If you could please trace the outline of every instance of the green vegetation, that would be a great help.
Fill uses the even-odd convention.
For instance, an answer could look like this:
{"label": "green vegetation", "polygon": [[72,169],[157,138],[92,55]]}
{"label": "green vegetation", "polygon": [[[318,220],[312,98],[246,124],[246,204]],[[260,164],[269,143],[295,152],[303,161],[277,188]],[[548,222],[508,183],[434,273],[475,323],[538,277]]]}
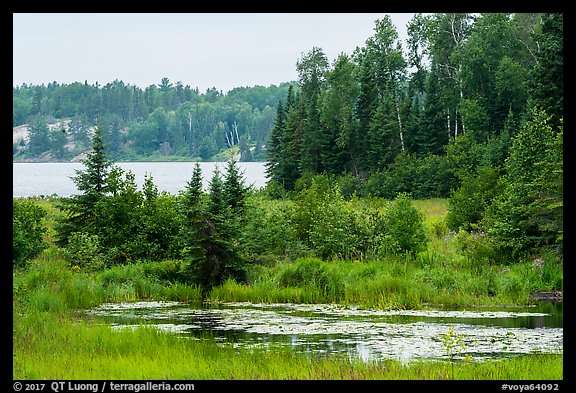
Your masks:
{"label": "green vegetation", "polygon": [[249,283],[243,284],[228,279],[223,285],[213,289],[210,295],[214,300],[227,301],[244,301],[268,303],[280,302],[297,303],[339,303],[379,309],[417,309],[442,305],[457,307],[488,305],[530,305],[530,292],[536,290],[560,290],[562,285],[562,270],[553,262],[544,262],[542,266],[535,267],[529,262],[508,267],[502,265],[480,266],[471,259],[464,257],[451,260],[433,252],[429,251],[407,260],[391,259],[374,262],[342,261],[325,262],[314,258],[304,258],[270,267],[256,265],[248,271]]}
{"label": "green vegetation", "polygon": [[[113,378],[120,379],[222,379],[453,379],[444,362],[419,362],[406,365],[392,360],[369,364],[335,356],[312,361],[303,355],[294,354],[284,347],[265,349],[236,349],[222,346],[208,336],[205,340],[185,340],[148,328],[131,331],[114,331],[109,327],[78,319],[75,311],[109,302],[148,300],[174,300],[194,303],[202,300],[221,301],[324,303],[337,302],[381,309],[398,308],[426,308],[439,304],[455,306],[528,304],[530,290],[560,289],[562,284],[562,271],[551,259],[538,264],[528,262],[511,265],[477,263],[462,253],[460,244],[468,240],[439,227],[447,211],[446,199],[413,201],[413,205],[426,216],[424,223],[429,240],[427,250],[368,261],[323,260],[317,257],[294,257],[302,253],[312,253],[304,245],[287,247],[281,255],[262,254],[246,267],[246,283],[228,279],[204,294],[201,285],[190,283],[187,259],[141,260],[101,266],[94,263],[102,260],[90,255],[89,243],[60,248],[53,243],[24,266],[15,266],[13,282],[14,304],[14,378],[55,379]],[[532,355],[500,361],[453,363],[454,379],[562,379],[562,355]],[[249,197],[246,206],[260,202],[258,210],[273,215],[291,205],[286,202]],[[45,206],[47,224],[60,216],[54,206],[58,202],[50,199],[31,199],[30,203]],[[268,228],[260,228],[266,233],[286,227],[286,221],[270,221]],[[69,258],[73,251],[90,263],[80,264],[81,258]],[[374,206],[387,206],[382,202],[371,201]],[[45,240],[52,235],[48,230]]]}
{"label": "green vegetation", "polygon": [[[66,379],[79,379],[200,380],[209,379],[240,380],[285,379],[315,380],[360,380],[379,379],[425,380],[450,379],[443,362],[418,362],[408,365],[392,360],[375,363],[368,363],[341,357],[329,357],[311,360],[302,354],[295,354],[285,347],[274,347],[267,349],[235,349],[230,346],[222,346],[208,337],[204,340],[185,340],[153,328],[113,331],[110,326],[97,325],[86,321],[73,321],[47,313],[39,312],[20,318],[14,332],[14,360],[13,379],[55,380]],[[561,355],[530,355],[492,362],[473,364],[454,363],[455,379],[482,380],[492,379],[515,380],[560,380],[563,374]]]}
{"label": "green vegetation", "polygon": [[[398,379],[562,379],[562,355],[536,355],[483,363],[459,363],[425,362],[407,365],[392,361],[369,364],[333,357],[313,361],[280,348],[267,351],[223,348],[214,341],[183,340],[149,329],[121,333],[77,319],[74,311],[106,302],[141,300],[232,301],[352,304],[375,309],[417,309],[432,306],[527,305],[532,291],[563,291],[563,163],[562,14],[417,14],[408,26],[409,59],[405,59],[394,27],[388,17],[376,21],[374,35],[351,56],[341,54],[331,67],[321,48],[314,48],[297,60],[298,83],[259,89],[234,89],[224,97],[214,89],[201,94],[165,79],[143,92],[117,81],[104,89],[83,84],[14,87],[14,124],[30,123],[30,146],[14,145],[14,154],[31,157],[47,152],[66,158],[64,134],[70,133],[78,145],[92,149],[73,179],[80,193],[69,198],[13,199],[14,377],[41,379],[95,378]],[[184,190],[177,195],[159,192],[151,176],[139,190],[131,172],[120,169],[112,160],[138,156],[219,157],[239,151],[243,159],[266,157],[270,180],[264,190],[247,188],[232,156],[224,172],[214,171],[207,191],[203,190],[199,164]],[[42,117],[52,113],[54,117],[74,116],[65,133],[50,131]],[[458,336],[452,331],[443,341],[450,360],[458,350]],[[101,96],[100,113],[88,103]],[[86,130],[96,123],[91,141]],[[429,67],[424,67],[423,56],[429,56]],[[76,90],[76,100],[66,94]]]}
{"label": "green vegetation", "polygon": [[[411,192],[415,198],[447,197],[451,189],[461,181],[462,169],[481,166],[501,167],[504,163],[511,140],[536,108],[549,114],[551,127],[557,130],[563,115],[562,49],[563,14],[488,13],[476,15],[465,13],[416,14],[407,26],[408,37],[405,49],[389,16],[376,20],[372,35],[350,55],[340,54],[331,65],[321,48],[314,47],[297,61],[298,85],[288,92],[282,105],[277,107],[275,123],[270,135],[268,171],[271,179],[293,191],[297,180],[308,173],[335,175],[350,174],[359,179],[369,178],[379,186],[369,189],[389,199],[399,192]],[[550,67],[550,74],[543,75],[543,67]]]}
{"label": "green vegetation", "polygon": [[27,260],[35,256],[47,246],[43,238],[47,230],[43,220],[47,213],[43,208],[34,204],[33,202],[24,200],[14,200],[13,205],[13,257],[14,265],[21,265]]}
{"label": "green vegetation", "polygon": [[225,154],[233,152],[243,161],[263,161],[277,103],[286,93],[291,83],[283,83],[279,85],[234,88],[225,94],[213,87],[202,93],[194,88],[179,82],[173,83],[166,77],[158,85],[152,84],[144,89],[116,80],[101,86],[78,82],[67,84],[51,83],[47,84],[13,86],[13,127],[27,126],[30,139],[24,138],[13,144],[13,156],[15,160],[37,160],[66,161],[90,149],[90,135],[97,122],[103,129],[103,140],[109,145],[108,153],[114,160],[131,161],[226,161]]}
{"label": "green vegetation", "polygon": [[[514,263],[538,253],[553,253],[561,261],[563,239],[562,202],[563,166],[562,153],[563,123],[562,62],[558,57],[562,50],[563,14],[450,14],[415,15],[408,25],[408,59],[404,58],[396,29],[388,16],[375,22],[374,34],[351,57],[342,53],[331,66],[321,48],[315,47],[298,60],[299,85],[288,91],[284,104],[277,108],[275,123],[271,133],[267,168],[272,196],[282,197],[283,192],[303,192],[302,182],[320,175],[339,186],[344,197],[382,197],[392,201],[404,192],[414,199],[449,198],[448,230],[482,234],[483,242],[503,261]],[[386,236],[396,235],[394,247],[406,247],[398,237],[405,227],[396,232],[388,226]],[[542,63],[551,68],[550,75],[542,75]],[[551,45],[546,49],[531,49],[541,43]],[[430,62],[427,68],[422,62],[426,56]],[[330,237],[322,236],[322,241],[330,242]]]}

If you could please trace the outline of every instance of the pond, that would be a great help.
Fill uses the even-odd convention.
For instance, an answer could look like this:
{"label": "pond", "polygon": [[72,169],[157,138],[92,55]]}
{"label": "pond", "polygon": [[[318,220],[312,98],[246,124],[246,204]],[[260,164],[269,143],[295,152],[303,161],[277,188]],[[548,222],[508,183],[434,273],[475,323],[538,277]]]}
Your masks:
{"label": "pond", "polygon": [[465,348],[453,358],[462,359],[468,355],[472,360],[538,353],[563,353],[562,303],[546,303],[536,307],[462,310],[448,310],[442,309],[379,311],[329,304],[256,304],[241,302],[232,302],[197,306],[175,302],[139,302],[133,303],[106,304],[88,311],[89,315],[118,329],[150,325],[179,335],[201,339],[208,333],[222,344],[238,347],[269,347],[272,343],[290,346],[293,350],[315,356],[338,354],[370,361],[392,358],[405,362],[421,359],[448,359],[442,338],[452,327],[455,334],[460,335]]}

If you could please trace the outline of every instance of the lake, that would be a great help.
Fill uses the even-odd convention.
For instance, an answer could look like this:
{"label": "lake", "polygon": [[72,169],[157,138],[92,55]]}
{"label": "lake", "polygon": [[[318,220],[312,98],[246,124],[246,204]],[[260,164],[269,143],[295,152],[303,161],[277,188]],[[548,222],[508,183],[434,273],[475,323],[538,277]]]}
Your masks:
{"label": "lake", "polygon": [[333,304],[256,304],[245,302],[231,302],[196,305],[173,302],[137,302],[129,303],[106,304],[83,312],[84,316],[110,324],[116,329],[136,328],[150,325],[162,330],[193,339],[205,339],[207,334],[223,345],[238,347],[269,347],[273,345],[288,346],[297,352],[304,353],[311,357],[338,354],[369,361],[392,358],[407,362],[416,360],[447,359],[447,354],[441,338],[453,327],[455,334],[461,335],[464,348],[454,359],[462,359],[469,355],[475,361],[526,354],[563,352],[562,303],[543,303],[536,307],[402,310],[371,310]]}
{"label": "lake", "polygon": [[[75,176],[75,170],[83,170],[85,166],[81,163],[13,163],[13,197],[48,196],[54,194],[60,196],[69,196],[79,192],[71,178]],[[195,162],[117,162],[116,165],[123,169],[134,173],[137,185],[141,187],[144,181],[145,174],[151,175],[155,184],[161,192],[165,191],[175,195],[183,190],[187,182],[191,180]],[[245,179],[245,184],[260,188],[266,185],[265,162],[239,162],[238,166]],[[199,162],[202,171],[204,188],[207,188],[213,172],[217,168],[224,174],[228,163],[222,162]]]}

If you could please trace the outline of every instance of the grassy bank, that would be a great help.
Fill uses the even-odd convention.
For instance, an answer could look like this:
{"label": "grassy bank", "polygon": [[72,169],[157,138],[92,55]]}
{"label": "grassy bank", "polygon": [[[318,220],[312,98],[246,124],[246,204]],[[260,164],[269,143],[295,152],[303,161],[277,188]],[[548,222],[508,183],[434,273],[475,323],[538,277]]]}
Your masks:
{"label": "grassy bank", "polygon": [[[274,346],[257,349],[240,349],[223,345],[209,336],[203,340],[185,339],[151,328],[118,331],[93,321],[77,318],[77,310],[108,302],[147,300],[200,301],[200,288],[169,282],[169,278],[179,269],[176,261],[169,261],[121,266],[100,272],[86,273],[67,266],[54,249],[48,249],[29,268],[14,275],[13,374],[15,379],[306,379],[400,379],[404,380],[471,379],[504,379],[549,380],[562,379],[563,355],[531,355],[496,361],[455,363],[453,376],[450,363],[437,361],[403,364],[394,360],[371,363],[335,356],[311,359],[302,354],[294,354],[288,347]],[[293,263],[262,269],[259,284],[241,285],[230,281],[212,291],[211,300],[290,301],[308,302],[331,301],[369,303],[370,296],[380,293],[382,299],[394,298],[401,302],[422,292],[408,289],[408,278],[423,270],[409,264],[361,264],[350,262],[330,263],[312,259],[302,259]],[[298,268],[313,266],[319,269],[315,283],[298,286],[296,281],[273,291],[272,286],[290,278],[296,280]],[[323,282],[322,273],[328,274],[325,283],[335,282],[329,275],[341,270],[344,278],[344,299],[334,298],[329,285],[322,290],[316,285]],[[395,289],[385,283],[394,279],[394,274],[398,277]],[[390,300],[375,301],[377,306],[390,305]]]}
{"label": "grassy bank", "polygon": [[[335,356],[312,360],[280,346],[263,349],[234,349],[208,337],[204,340],[186,340],[148,327],[131,331],[119,331],[76,317],[78,310],[110,302],[149,300],[173,300],[194,303],[202,300],[200,287],[182,282],[183,260],[136,262],[97,271],[84,270],[66,261],[60,249],[52,245],[22,268],[16,269],[13,276],[14,309],[13,314],[13,374],[15,379],[376,379],[452,379],[452,371],[447,362],[419,362],[406,365],[393,360],[369,364]],[[289,258],[262,258],[249,266],[245,284],[230,280],[212,289],[208,296],[210,301],[230,301],[352,304],[368,308],[386,309],[481,305],[524,305],[530,303],[530,291],[562,288],[562,266],[545,260],[535,265],[530,260],[512,265],[488,263],[472,254],[462,252],[462,236],[446,230],[443,220],[446,213],[446,200],[415,201],[416,206],[427,215],[425,223],[430,240],[427,250],[414,255],[407,254],[371,261],[323,260],[308,256]],[[454,365],[454,379],[562,379],[563,355],[531,355],[481,363],[458,363]],[[51,245],[54,237],[53,220],[59,213],[52,200],[38,199],[37,203],[48,211],[46,239]]]}
{"label": "grassy bank", "polygon": [[[336,303],[381,309],[414,309],[438,306],[474,306],[525,305],[530,303],[530,290],[545,287],[546,276],[561,275],[561,271],[546,272],[547,267],[535,268],[529,263],[508,266],[488,266],[476,267],[467,259],[443,262],[425,254],[417,258],[395,259],[371,262],[345,261],[325,261],[315,258],[300,258],[292,262],[278,263],[272,266],[254,265],[248,270],[248,283],[239,283],[229,280],[211,290],[207,299],[214,301],[244,301],[264,303],[288,302],[293,303]],[[61,312],[98,305],[107,302],[132,301],[148,299],[194,302],[202,299],[200,287],[179,282],[179,277],[183,261],[170,260],[122,265],[96,272],[86,272],[71,266],[61,257],[58,249],[51,247],[31,262],[26,270],[17,271],[13,278],[13,290],[16,298],[37,310]]]}
{"label": "grassy bank", "polygon": [[302,258],[290,263],[280,264],[270,267],[258,266],[251,269],[249,284],[240,284],[230,280],[212,290],[210,295],[214,300],[229,301],[315,303],[332,303],[351,304],[380,309],[414,309],[438,305],[450,306],[525,305],[530,303],[530,293],[535,284],[542,280],[541,272],[535,269],[528,263],[508,267],[490,266],[475,267],[470,260],[443,261],[433,253],[414,259],[380,261],[376,262],[339,261],[326,262],[315,258]]}
{"label": "grassy bank", "polygon": [[[14,379],[184,379],[188,380],[209,379],[346,379],[388,379],[423,380],[452,379],[452,370],[447,362],[418,362],[407,365],[392,360],[370,363],[338,357],[330,357],[311,360],[304,355],[292,353],[287,347],[275,347],[264,349],[235,349],[230,346],[223,346],[209,338],[201,341],[189,339],[185,340],[152,328],[140,328],[133,331],[114,331],[109,327],[46,312],[37,312],[20,317],[14,328]],[[454,364],[454,379],[484,380],[489,379],[536,379],[549,380],[562,379],[562,355],[531,355],[499,361]]]}

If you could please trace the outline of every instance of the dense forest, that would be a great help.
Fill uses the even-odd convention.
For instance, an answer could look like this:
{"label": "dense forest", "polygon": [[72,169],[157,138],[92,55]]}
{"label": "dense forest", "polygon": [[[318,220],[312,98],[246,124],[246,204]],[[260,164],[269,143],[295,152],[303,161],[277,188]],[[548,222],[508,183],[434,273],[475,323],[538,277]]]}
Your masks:
{"label": "dense forest", "polygon": [[404,54],[397,32],[389,17],[376,21],[373,35],[351,55],[342,54],[330,65],[321,48],[316,47],[297,60],[298,88],[290,87],[285,100],[278,105],[270,142],[267,166],[270,180],[268,187],[288,191],[300,188],[313,176],[326,176],[339,185],[340,192],[347,196],[355,194],[392,199],[406,191],[414,198],[449,197],[450,207],[446,222],[450,229],[490,233],[482,242],[497,242],[498,256],[513,258],[535,247],[553,246],[561,254],[562,237],[563,55],[563,14],[515,14],[489,13],[476,16],[469,14],[417,14],[408,24],[408,55]]}
{"label": "dense forest", "polygon": [[215,88],[209,89],[204,93],[178,82],[174,84],[166,77],[157,85],[150,85],[144,89],[116,80],[103,86],[77,82],[69,84],[25,85],[13,87],[13,127],[28,125],[29,138],[22,137],[14,141],[13,154],[15,160],[32,159],[40,160],[48,154],[48,160],[69,160],[90,148],[90,134],[97,122],[103,127],[105,140],[109,146],[109,153],[115,160],[172,159],[205,160],[224,159],[221,153],[227,150],[239,156],[242,161],[265,161],[265,148],[274,119],[275,109],[279,99],[287,94],[289,83],[268,86],[237,87],[225,94]]}
{"label": "dense forest", "polygon": [[390,172],[414,170],[420,174],[418,182],[430,188],[426,192],[445,196],[454,185],[449,179],[448,166],[457,166],[460,178],[481,165],[497,168],[503,165],[513,138],[532,115],[532,108],[542,108],[550,118],[549,124],[557,131],[563,111],[563,22],[561,14],[513,14],[489,13],[476,16],[469,14],[452,14],[416,15],[408,24],[407,49],[403,49],[396,30],[389,17],[376,21],[373,35],[350,55],[342,53],[331,65],[321,48],[315,47],[297,61],[298,88],[291,90],[278,108],[269,148],[269,171],[271,178],[290,190],[304,173],[351,174],[359,179],[375,175],[383,182],[392,181]]}

